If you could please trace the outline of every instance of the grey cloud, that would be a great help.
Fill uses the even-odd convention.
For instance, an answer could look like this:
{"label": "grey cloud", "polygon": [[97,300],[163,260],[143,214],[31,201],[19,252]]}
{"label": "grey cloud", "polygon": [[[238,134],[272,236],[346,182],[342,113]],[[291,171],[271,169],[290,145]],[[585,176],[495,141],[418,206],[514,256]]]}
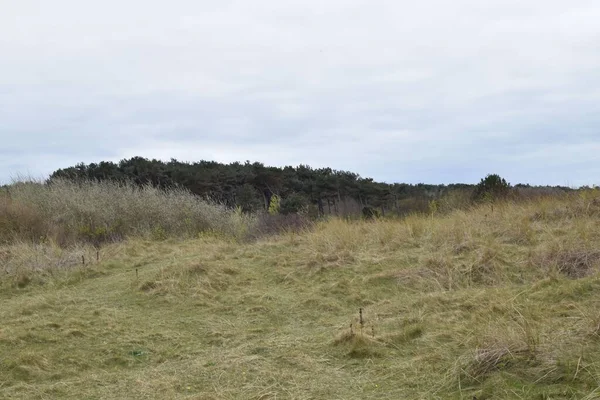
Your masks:
{"label": "grey cloud", "polygon": [[487,172],[504,173],[510,181],[546,184],[597,183],[597,154],[600,101],[599,5],[594,1],[455,1],[433,0],[403,4],[384,1],[229,1],[209,3],[184,0],[169,2],[132,0],[124,3],[113,0],[93,4],[72,0],[47,2],[23,0],[5,5],[0,20],[0,182],[16,171],[44,174],[80,161],[88,162],[134,156],[229,161],[257,160],[276,165],[303,163],[351,170],[386,181],[429,182],[474,182]]}

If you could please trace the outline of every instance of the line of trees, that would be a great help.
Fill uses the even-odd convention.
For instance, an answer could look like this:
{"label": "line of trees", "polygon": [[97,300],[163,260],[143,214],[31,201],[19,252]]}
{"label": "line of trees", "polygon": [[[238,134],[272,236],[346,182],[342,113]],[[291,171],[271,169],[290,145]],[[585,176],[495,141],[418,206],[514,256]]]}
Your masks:
{"label": "line of trees", "polygon": [[403,214],[416,211],[427,211],[431,201],[438,199],[452,191],[475,193],[477,185],[461,184],[441,185],[396,183],[392,184],[377,182],[370,178],[364,178],[355,173],[324,168],[315,169],[305,165],[280,167],[270,167],[258,162],[233,163],[225,164],[212,161],[184,162],[173,159],[167,162],[139,157],[133,157],[116,163],[103,161],[99,163],[81,164],[55,171],[48,179],[65,178],[72,180],[102,180],[132,181],[139,185],[150,184],[156,187],[167,188],[175,186],[183,187],[195,194],[232,207],[239,207],[245,212],[268,210],[275,195],[278,202],[279,211],[284,214],[304,211],[317,217],[329,214],[346,215],[361,213],[366,209],[384,215],[388,213]]}

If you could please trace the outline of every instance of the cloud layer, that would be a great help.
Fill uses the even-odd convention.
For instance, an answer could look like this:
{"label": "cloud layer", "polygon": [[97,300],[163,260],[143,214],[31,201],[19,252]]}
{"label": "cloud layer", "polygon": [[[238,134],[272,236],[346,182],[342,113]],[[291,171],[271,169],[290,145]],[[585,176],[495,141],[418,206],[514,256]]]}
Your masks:
{"label": "cloud layer", "polygon": [[307,164],[349,170],[384,181],[441,183],[475,182],[489,171],[499,173],[514,183],[577,185],[600,183],[600,8],[598,1],[552,1],[474,0],[405,2],[344,0],[316,1],[173,1],[109,0],[95,4],[72,0],[39,1],[23,0],[3,5],[0,20],[0,182],[19,173],[39,176],[76,163],[120,159],[137,155],[164,159],[233,161],[258,160],[270,165]]}

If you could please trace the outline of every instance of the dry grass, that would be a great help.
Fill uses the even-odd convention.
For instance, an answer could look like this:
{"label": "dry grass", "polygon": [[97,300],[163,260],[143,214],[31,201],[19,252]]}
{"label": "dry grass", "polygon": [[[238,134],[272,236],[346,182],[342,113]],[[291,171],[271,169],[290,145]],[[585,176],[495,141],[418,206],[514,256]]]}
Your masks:
{"label": "dry grass", "polygon": [[32,283],[42,284],[54,281],[53,276],[71,276],[74,271],[80,269],[89,270],[100,262],[100,258],[112,257],[117,246],[102,251],[88,244],[77,244],[64,249],[51,242],[34,244],[22,242],[18,242],[0,247],[0,273],[5,277],[0,282],[0,287],[15,287],[23,288]]}
{"label": "dry grass", "polygon": [[[600,397],[600,350],[598,346],[600,291],[597,251],[600,237],[599,193],[592,191],[558,199],[542,198],[529,203],[489,205],[440,215],[411,216],[403,220],[363,222],[329,220],[303,233],[287,233],[253,242],[241,243],[208,233],[191,240],[168,239],[161,241],[131,239],[118,244],[106,244],[97,262],[91,246],[63,248],[55,245],[14,244],[0,249],[4,267],[0,296],[0,398],[62,398],[319,399],[323,398],[364,399],[591,399]],[[80,254],[88,254],[94,261],[84,267],[76,263]],[[18,285],[17,270],[28,272],[29,283]]]}
{"label": "dry grass", "polygon": [[155,239],[164,239],[168,237],[193,237],[203,232],[211,232],[239,238],[244,237],[254,222],[252,217],[231,211],[222,206],[205,201],[182,189],[163,190],[150,186],[138,187],[132,184],[109,182],[85,182],[75,183],[64,180],[55,180],[50,184],[28,181],[14,183],[0,194],[0,242],[29,241],[37,242],[50,240],[62,246],[67,246],[83,241],[97,245],[130,237],[143,237]]}

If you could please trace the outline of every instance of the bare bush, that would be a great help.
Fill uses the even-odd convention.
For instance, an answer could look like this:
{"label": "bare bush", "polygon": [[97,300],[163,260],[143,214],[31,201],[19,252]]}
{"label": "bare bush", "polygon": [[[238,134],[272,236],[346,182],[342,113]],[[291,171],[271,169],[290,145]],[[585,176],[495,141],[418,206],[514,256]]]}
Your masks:
{"label": "bare bush", "polygon": [[245,235],[253,221],[251,216],[238,215],[225,207],[202,199],[183,189],[164,190],[148,185],[141,187],[127,183],[85,181],[76,183],[59,179],[47,184],[36,182],[19,182],[12,184],[0,200],[0,240],[7,242],[18,240],[36,241],[43,240],[52,240],[62,245],[83,241],[96,245],[134,235],[160,239],[173,236],[190,237],[202,232],[211,232],[234,236]]}

